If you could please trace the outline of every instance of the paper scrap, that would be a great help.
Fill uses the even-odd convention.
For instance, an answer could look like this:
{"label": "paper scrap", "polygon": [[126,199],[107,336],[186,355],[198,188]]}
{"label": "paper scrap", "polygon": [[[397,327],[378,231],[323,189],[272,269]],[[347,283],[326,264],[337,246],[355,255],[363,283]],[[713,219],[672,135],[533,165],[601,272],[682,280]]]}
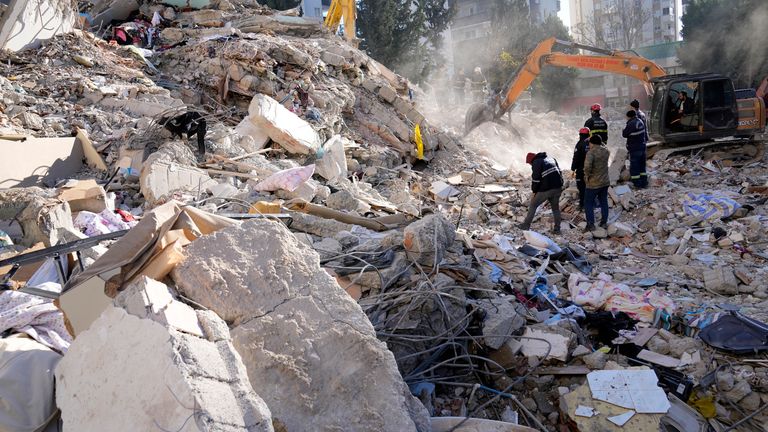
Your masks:
{"label": "paper scrap", "polygon": [[594,408],[586,406],[580,405],[576,408],[575,413],[576,416],[586,417],[588,418],[593,416],[597,414],[597,413]]}
{"label": "paper scrap", "polygon": [[665,413],[670,409],[670,404],[664,391],[658,385],[658,380],[653,370],[647,369],[639,369],[635,370],[621,370],[593,371],[586,376],[593,398],[629,409],[633,409],[639,413]]}

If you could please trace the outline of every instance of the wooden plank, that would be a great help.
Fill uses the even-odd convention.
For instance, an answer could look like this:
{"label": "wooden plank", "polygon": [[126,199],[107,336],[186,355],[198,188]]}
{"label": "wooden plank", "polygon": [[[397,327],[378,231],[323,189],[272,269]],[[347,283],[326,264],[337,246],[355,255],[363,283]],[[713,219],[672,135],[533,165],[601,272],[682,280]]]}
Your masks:
{"label": "wooden plank", "polygon": [[640,351],[640,352],[637,356],[638,359],[653,363],[659,365],[671,368],[677,368],[680,364],[680,360],[672,357],[660,354],[645,349]]}
{"label": "wooden plank", "polygon": [[641,328],[637,333],[637,335],[630,341],[638,346],[642,347],[646,345],[651,338],[658,333],[658,329],[654,328]]}
{"label": "wooden plank", "polygon": [[534,371],[534,374],[541,375],[587,375],[590,371],[589,367],[582,365],[569,365],[571,366],[557,367],[551,367],[539,368]]}

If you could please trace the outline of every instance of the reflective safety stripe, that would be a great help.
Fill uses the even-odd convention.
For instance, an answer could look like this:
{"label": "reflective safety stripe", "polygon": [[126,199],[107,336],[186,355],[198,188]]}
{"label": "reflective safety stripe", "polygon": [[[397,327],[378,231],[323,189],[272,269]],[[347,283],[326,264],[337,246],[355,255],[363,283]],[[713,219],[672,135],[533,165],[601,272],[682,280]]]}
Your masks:
{"label": "reflective safety stripe", "polygon": [[556,168],[558,167],[552,167],[542,172],[542,178],[547,176],[555,172],[559,172],[560,171]]}
{"label": "reflective safety stripe", "polygon": [[635,132],[630,133],[631,137],[632,136],[643,134],[646,132],[644,131],[646,130],[642,129]]}
{"label": "reflective safety stripe", "polygon": [[635,179],[639,179],[640,177],[640,175],[636,176],[632,176],[629,178],[633,180]]}
{"label": "reflective safety stripe", "polygon": [[642,177],[643,176],[647,176],[647,174],[645,173],[640,173],[642,174],[638,175]]}

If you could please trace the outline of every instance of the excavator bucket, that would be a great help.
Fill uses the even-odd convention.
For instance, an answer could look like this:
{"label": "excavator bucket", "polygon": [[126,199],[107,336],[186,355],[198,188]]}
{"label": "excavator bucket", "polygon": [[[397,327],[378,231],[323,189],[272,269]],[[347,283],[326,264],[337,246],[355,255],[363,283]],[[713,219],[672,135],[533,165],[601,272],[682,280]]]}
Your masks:
{"label": "excavator bucket", "polygon": [[494,119],[493,109],[485,103],[473,103],[468,109],[465,115],[465,127],[464,136],[468,135],[472,130],[481,124]]}

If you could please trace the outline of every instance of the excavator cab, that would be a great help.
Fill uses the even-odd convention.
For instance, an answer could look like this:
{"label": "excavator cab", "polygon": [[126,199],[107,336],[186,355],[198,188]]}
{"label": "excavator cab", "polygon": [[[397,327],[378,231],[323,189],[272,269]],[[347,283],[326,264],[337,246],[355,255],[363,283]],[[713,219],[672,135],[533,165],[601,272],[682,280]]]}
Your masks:
{"label": "excavator cab", "polygon": [[670,75],[650,80],[654,87],[654,93],[651,105],[649,124],[649,133],[653,139],[670,144],[707,141],[713,139],[737,135],[737,130],[739,123],[739,111],[732,81],[725,76],[714,74],[681,74],[679,75]]}

